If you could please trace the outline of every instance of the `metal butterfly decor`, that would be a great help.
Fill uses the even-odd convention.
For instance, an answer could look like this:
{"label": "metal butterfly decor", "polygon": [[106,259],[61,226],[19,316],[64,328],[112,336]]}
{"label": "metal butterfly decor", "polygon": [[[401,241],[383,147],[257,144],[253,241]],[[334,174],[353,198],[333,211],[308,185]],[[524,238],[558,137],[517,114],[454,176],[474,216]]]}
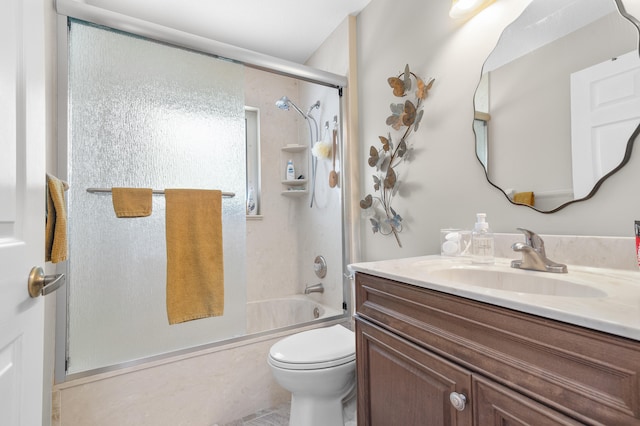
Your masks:
{"label": "metal butterfly decor", "polygon": [[386,124],[396,131],[401,132],[398,142],[394,143],[390,132],[385,136],[379,136],[381,148],[370,146],[368,162],[369,166],[377,170],[373,175],[374,191],[380,194],[375,196],[369,194],[360,201],[360,206],[368,217],[374,234],[379,233],[383,235],[394,235],[399,247],[402,247],[398,234],[402,231],[402,217],[392,208],[391,204],[394,196],[397,192],[400,184],[396,167],[407,159],[408,145],[407,140],[411,133],[417,131],[423,115],[422,105],[435,80],[431,78],[424,80],[412,72],[407,64],[403,72],[397,77],[391,77],[387,80],[389,85],[393,90],[393,95],[400,98],[406,97],[411,91],[414,84],[416,88],[415,93],[415,102],[408,99],[400,103],[390,103],[391,114],[386,120]]}

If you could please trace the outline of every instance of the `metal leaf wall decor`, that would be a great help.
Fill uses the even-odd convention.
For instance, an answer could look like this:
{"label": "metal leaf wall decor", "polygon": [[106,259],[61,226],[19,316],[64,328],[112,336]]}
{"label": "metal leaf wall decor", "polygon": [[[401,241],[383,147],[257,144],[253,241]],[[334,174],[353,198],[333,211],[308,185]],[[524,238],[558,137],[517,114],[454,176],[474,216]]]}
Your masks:
{"label": "metal leaf wall decor", "polygon": [[368,193],[360,202],[360,206],[364,211],[371,224],[373,232],[383,235],[394,235],[399,247],[402,247],[398,234],[402,231],[402,217],[392,208],[392,201],[397,192],[401,182],[396,169],[399,165],[407,161],[408,139],[410,135],[418,130],[423,114],[423,103],[435,81],[432,77],[425,81],[409,70],[410,66],[406,65],[403,73],[396,77],[389,77],[387,81],[395,97],[404,98],[411,94],[415,95],[414,101],[408,99],[398,103],[390,103],[391,114],[386,120],[386,124],[392,128],[399,139],[394,140],[390,131],[386,136],[379,136],[380,147],[370,146],[368,165],[376,170],[373,175],[374,195]]}

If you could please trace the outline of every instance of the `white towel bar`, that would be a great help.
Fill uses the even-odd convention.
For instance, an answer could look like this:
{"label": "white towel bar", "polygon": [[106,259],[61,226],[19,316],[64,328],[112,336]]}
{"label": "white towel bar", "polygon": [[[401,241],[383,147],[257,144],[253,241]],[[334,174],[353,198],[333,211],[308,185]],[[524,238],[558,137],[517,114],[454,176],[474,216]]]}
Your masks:
{"label": "white towel bar", "polygon": [[[113,189],[109,188],[87,188],[86,191],[90,193],[111,193]],[[222,196],[228,198],[230,198],[235,197],[235,193],[231,192],[222,192]],[[163,195],[165,194],[165,190],[152,190],[153,195]]]}

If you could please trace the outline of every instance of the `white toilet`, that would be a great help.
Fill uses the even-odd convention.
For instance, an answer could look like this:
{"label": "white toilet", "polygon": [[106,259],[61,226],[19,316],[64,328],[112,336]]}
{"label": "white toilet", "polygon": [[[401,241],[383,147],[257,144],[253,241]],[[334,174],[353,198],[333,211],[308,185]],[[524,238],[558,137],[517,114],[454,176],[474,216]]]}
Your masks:
{"label": "white toilet", "polygon": [[291,405],[290,426],[340,426],[344,425],[343,414],[343,399],[351,393],[355,386],[355,334],[350,330],[340,325],[314,329],[289,336],[275,343],[269,351],[268,361],[275,379],[284,388],[292,393]]}

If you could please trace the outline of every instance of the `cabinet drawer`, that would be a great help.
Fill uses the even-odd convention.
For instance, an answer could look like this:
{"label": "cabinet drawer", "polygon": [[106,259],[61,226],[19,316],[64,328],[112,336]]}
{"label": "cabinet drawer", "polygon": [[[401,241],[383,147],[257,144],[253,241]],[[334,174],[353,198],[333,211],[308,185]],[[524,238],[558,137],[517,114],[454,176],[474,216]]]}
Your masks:
{"label": "cabinet drawer", "polygon": [[356,277],[356,315],[378,325],[475,372],[487,377],[587,424],[626,425],[640,425],[640,342],[622,338],[499,307],[369,275],[358,273]]}

